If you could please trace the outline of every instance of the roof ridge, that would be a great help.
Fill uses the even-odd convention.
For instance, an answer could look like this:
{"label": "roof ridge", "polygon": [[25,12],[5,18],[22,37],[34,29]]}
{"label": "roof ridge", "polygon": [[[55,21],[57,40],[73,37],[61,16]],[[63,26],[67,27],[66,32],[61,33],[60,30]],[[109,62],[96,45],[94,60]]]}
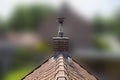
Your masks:
{"label": "roof ridge", "polygon": [[59,64],[56,64],[57,68],[56,72],[57,72],[55,76],[55,80],[60,80],[58,79],[67,80],[68,78],[68,76],[67,67],[65,63],[65,60],[63,56],[60,56],[56,59],[58,60],[57,63]]}

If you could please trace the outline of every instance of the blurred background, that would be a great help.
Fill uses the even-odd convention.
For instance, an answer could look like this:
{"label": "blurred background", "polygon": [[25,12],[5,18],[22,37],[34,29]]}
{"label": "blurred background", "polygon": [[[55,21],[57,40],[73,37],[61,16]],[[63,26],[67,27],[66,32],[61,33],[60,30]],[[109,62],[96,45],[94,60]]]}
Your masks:
{"label": "blurred background", "polygon": [[43,62],[50,57],[50,56],[54,54],[52,51],[52,37],[57,35],[58,25],[56,22],[56,18],[61,17],[66,17],[64,27],[65,36],[69,36],[71,41],[70,48],[70,54],[73,58],[77,60],[79,64],[80,64],[91,73],[96,76],[99,80],[120,80],[120,24],[120,1],[118,0],[0,0],[0,80],[19,80],[22,78],[32,70]]}

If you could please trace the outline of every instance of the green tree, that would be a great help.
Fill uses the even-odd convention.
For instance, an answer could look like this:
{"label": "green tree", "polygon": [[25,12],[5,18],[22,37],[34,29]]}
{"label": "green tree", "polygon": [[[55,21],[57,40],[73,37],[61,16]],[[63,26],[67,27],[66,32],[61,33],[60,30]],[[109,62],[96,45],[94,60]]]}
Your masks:
{"label": "green tree", "polygon": [[107,27],[105,19],[98,14],[98,15],[95,16],[94,21],[93,19],[94,25],[93,24],[94,27],[94,32],[97,33],[105,33],[107,31]]}
{"label": "green tree", "polygon": [[118,9],[115,14],[115,18],[114,23],[115,31],[116,35],[120,38],[120,9]]}
{"label": "green tree", "polygon": [[49,14],[51,10],[50,6],[49,8],[44,6],[31,6],[27,7],[23,6],[18,6],[20,7],[17,7],[15,11],[13,16],[11,18],[9,22],[11,29],[16,30],[35,30],[40,22],[46,17],[47,17],[48,13]]}

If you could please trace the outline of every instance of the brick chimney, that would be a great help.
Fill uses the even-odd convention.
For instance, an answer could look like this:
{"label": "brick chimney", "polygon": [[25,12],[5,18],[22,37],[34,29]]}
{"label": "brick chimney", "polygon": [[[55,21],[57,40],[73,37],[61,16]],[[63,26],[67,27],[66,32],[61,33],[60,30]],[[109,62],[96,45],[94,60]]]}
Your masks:
{"label": "brick chimney", "polygon": [[58,18],[59,27],[58,32],[58,36],[57,37],[53,37],[53,51],[56,52],[68,52],[69,50],[69,38],[68,37],[64,37],[63,26],[64,20],[63,16],[62,18]]}
{"label": "brick chimney", "polygon": [[53,48],[54,52],[60,52],[58,51],[63,52],[61,51],[65,52],[68,52],[69,50],[69,38],[67,37],[53,37]]}

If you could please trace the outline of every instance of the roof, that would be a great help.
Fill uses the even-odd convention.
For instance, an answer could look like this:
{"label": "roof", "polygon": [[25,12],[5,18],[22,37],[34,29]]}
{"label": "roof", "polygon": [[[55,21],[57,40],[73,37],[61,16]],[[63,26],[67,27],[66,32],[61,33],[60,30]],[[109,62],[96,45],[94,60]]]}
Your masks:
{"label": "roof", "polygon": [[49,59],[43,64],[34,70],[29,74],[22,79],[24,80],[97,80],[94,76],[90,74],[78,64],[70,57],[64,57],[64,55],[60,54],[59,53],[57,57],[54,57],[54,56]]}

